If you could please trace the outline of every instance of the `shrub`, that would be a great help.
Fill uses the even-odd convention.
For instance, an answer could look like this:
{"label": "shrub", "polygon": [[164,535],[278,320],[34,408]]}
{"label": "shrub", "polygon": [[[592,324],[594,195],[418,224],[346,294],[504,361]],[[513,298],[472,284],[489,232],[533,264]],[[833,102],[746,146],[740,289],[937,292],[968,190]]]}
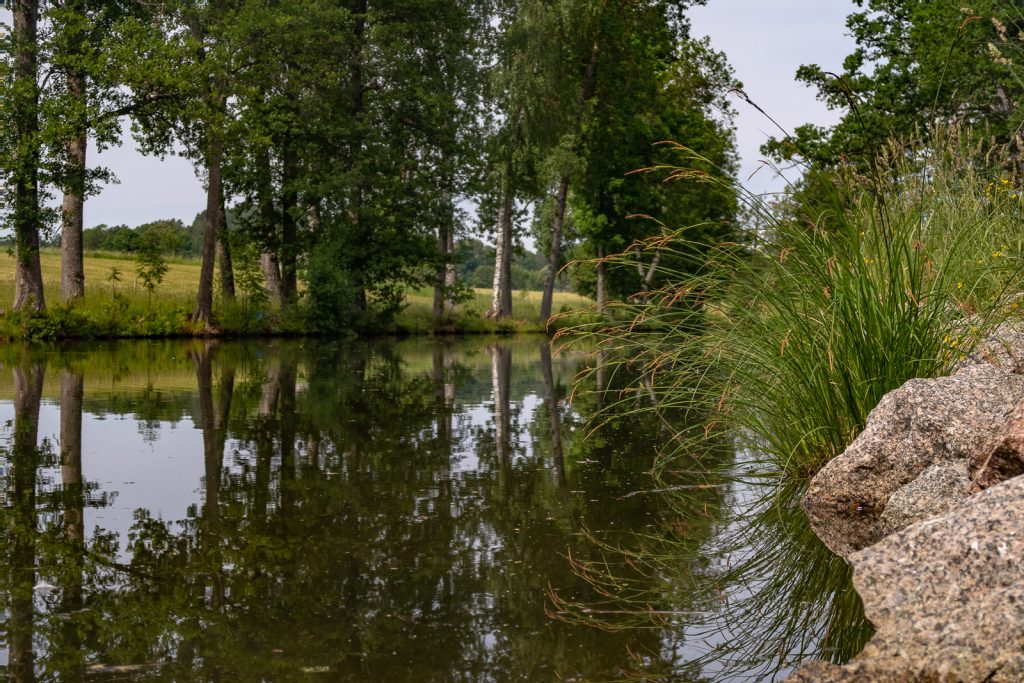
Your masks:
{"label": "shrub", "polygon": [[309,257],[307,275],[310,315],[310,324],[315,332],[336,334],[351,331],[356,327],[360,313],[355,304],[357,300],[357,290],[347,273],[336,266],[337,262],[329,247],[312,251]]}
{"label": "shrub", "polygon": [[153,291],[162,281],[168,269],[166,262],[159,249],[159,245],[155,241],[144,240],[143,246],[139,249],[136,259],[136,273],[147,292],[147,305],[151,305]]}
{"label": "shrub", "polygon": [[[1020,201],[991,191],[993,180],[953,138],[939,139],[931,150],[893,145],[879,162],[871,179],[846,168],[832,176],[831,199],[814,216],[798,208],[785,214],[753,197],[745,197],[753,219],[742,243],[693,245],[686,230],[639,245],[614,260],[618,267],[631,267],[637,253],[657,249],[675,254],[683,263],[689,254],[707,252],[706,258],[669,277],[666,285],[645,297],[612,305],[629,320],[620,325],[598,322],[575,329],[599,335],[601,348],[618,347],[660,390],[660,405],[708,412],[705,422],[679,436],[699,440],[717,432],[728,432],[750,459],[791,474],[809,476],[843,449],[864,426],[867,414],[886,393],[912,378],[942,374],[1017,307],[1012,297],[1021,289]],[[666,170],[671,178],[719,183],[713,178],[679,168]],[[639,325],[657,332],[652,335],[630,335]]]}

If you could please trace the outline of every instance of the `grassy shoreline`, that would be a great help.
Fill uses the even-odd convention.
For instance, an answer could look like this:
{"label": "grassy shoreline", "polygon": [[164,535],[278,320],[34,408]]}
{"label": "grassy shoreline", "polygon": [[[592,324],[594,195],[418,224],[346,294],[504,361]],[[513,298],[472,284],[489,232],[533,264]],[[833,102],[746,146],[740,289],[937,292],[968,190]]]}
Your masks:
{"label": "grassy shoreline", "polygon": [[[283,310],[240,294],[233,302],[215,294],[214,312],[218,331],[213,335],[188,319],[194,305],[200,267],[199,260],[167,259],[167,274],[150,296],[136,276],[136,261],[128,255],[102,252],[85,254],[86,296],[80,301],[66,305],[54,300],[60,288],[60,255],[57,249],[42,249],[41,256],[45,291],[48,297],[46,313],[35,315],[16,313],[8,309],[13,298],[14,256],[0,256],[0,340],[165,338],[205,336],[232,337],[289,336],[314,336],[304,303]],[[485,317],[490,305],[490,291],[474,289],[472,299],[459,305],[442,321],[433,320],[431,289],[409,290],[405,308],[390,322],[360,332],[371,335],[447,335],[545,333],[580,322],[588,317],[586,313],[564,314],[587,309],[594,302],[582,296],[556,291],[554,299],[555,318],[547,325],[539,319],[541,292],[518,290],[513,292],[513,316],[498,321]]]}

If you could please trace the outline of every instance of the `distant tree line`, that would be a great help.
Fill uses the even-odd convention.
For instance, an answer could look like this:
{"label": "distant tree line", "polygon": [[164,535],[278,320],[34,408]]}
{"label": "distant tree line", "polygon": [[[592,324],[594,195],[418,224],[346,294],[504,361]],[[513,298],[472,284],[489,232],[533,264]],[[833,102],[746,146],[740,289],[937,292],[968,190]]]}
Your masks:
{"label": "distant tree line", "polygon": [[[189,227],[176,218],[150,222],[135,227],[98,225],[84,230],[82,238],[83,248],[87,251],[135,254],[152,246],[162,256],[197,258],[201,256],[205,215],[201,212]],[[475,237],[456,240],[454,247],[457,280],[475,288],[489,288],[493,282],[494,264],[494,249]],[[511,271],[512,289],[540,291],[544,285],[548,264],[545,256],[519,247],[513,254]],[[569,286],[568,278],[564,273],[556,282],[556,290],[566,290]],[[60,248],[60,235],[55,235],[53,239],[43,241],[44,246]],[[233,212],[228,211],[229,232],[236,229],[238,224]]]}
{"label": "distant tree line", "polygon": [[[164,219],[150,222],[133,227],[123,224],[110,226],[102,224],[82,230],[82,245],[84,250],[132,254],[149,247],[161,255],[184,258],[198,258],[202,256],[205,221],[205,212],[200,212],[191,224],[187,225],[179,219]],[[235,212],[229,209],[227,217],[227,228],[230,235],[238,230],[238,221]],[[62,244],[62,235],[57,233],[41,242],[44,246],[60,248]]]}
{"label": "distant tree line", "polygon": [[[473,288],[488,288],[492,286],[495,267],[494,262],[494,249],[475,237],[455,241],[454,256],[458,280]],[[544,255],[521,248],[514,250],[511,261],[511,288],[518,290],[542,290],[546,279],[548,263]],[[563,291],[569,288],[568,277],[563,273],[555,282],[556,291]]]}
{"label": "distant tree line", "polygon": [[[172,219],[152,222],[133,228],[123,225],[109,226],[101,225],[83,230],[82,238],[83,248],[89,251],[101,251],[127,253],[135,253],[152,244],[161,255],[187,257],[201,254],[201,237],[188,228],[180,220]],[[55,246],[60,246],[58,237]]]}
{"label": "distant tree line", "polygon": [[[168,250],[197,255],[202,264],[192,319],[213,329],[214,263],[224,298],[233,297],[236,261],[255,264],[273,301],[285,307],[297,304],[302,276],[312,320],[322,330],[349,328],[398,309],[407,286],[433,285],[435,316],[446,315],[460,286],[481,283],[488,270],[459,268],[455,245],[474,237],[495,243],[490,273],[493,317],[512,314],[511,290],[517,281],[544,289],[541,316],[549,316],[558,274],[571,258],[600,257],[669,228],[701,223],[709,241],[731,238],[736,198],[716,184],[665,184],[655,175],[627,173],[673,159],[653,143],[671,139],[686,143],[702,173],[729,179],[736,168],[728,93],[735,83],[723,56],[691,36],[686,14],[692,0],[300,0],[286,3],[250,0],[3,0],[12,22],[0,35],[0,218],[14,236],[16,259],[14,310],[41,310],[46,306],[37,248],[60,229],[62,301],[84,296],[83,248],[132,237],[118,228],[84,231],[85,201],[111,179],[109,172],[87,162],[88,141],[104,147],[121,143],[127,129],[146,154],[180,153],[191,159],[208,193],[200,227],[184,243],[182,226],[159,222],[143,231],[170,239]],[[600,261],[574,269],[573,280],[598,298],[629,295],[657,278],[657,268],[605,274]],[[530,234],[547,261],[539,284],[536,263],[515,268],[515,243]],[[626,218],[643,212],[656,220]]]}

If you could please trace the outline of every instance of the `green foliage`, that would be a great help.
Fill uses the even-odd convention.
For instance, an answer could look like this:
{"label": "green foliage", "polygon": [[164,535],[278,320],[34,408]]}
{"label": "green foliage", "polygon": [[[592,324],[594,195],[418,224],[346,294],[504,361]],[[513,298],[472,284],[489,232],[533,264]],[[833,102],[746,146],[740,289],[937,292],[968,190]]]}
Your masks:
{"label": "green foliage", "polygon": [[[239,294],[238,301],[241,307],[243,319],[248,322],[250,310],[255,311],[256,317],[262,317],[262,313],[268,306],[270,302],[269,294],[264,284],[264,277],[259,265],[259,255],[254,245],[237,243],[232,247],[232,255],[236,288]],[[231,326],[237,328],[238,324]]]}
{"label": "green foliage", "polygon": [[[592,120],[585,137],[587,163],[570,199],[577,239],[572,255],[577,261],[571,269],[572,282],[577,291],[593,297],[597,291],[593,257],[621,252],[641,241],[654,239],[688,225],[692,245],[712,245],[734,239],[738,206],[733,182],[737,162],[732,127],[732,112],[724,96],[736,81],[723,55],[712,50],[706,41],[687,40],[656,62],[636,44],[624,45],[614,67],[617,77],[632,85],[618,90],[611,79],[598,93]],[[655,250],[646,251],[647,262],[636,261],[631,268],[610,269],[605,284],[607,296],[626,297],[662,281],[662,273],[699,265],[700,258],[677,258],[673,253],[661,252],[652,271]],[[658,173],[639,172],[665,164],[690,166],[693,175],[709,176],[714,182],[665,183]],[[682,154],[674,146],[656,143],[668,140],[681,141],[692,154]],[[650,269],[651,283],[644,282]]]}
{"label": "green foliage", "polygon": [[311,322],[317,332],[335,334],[355,331],[361,322],[357,288],[345,271],[337,268],[334,260],[331,256],[317,252],[310,256],[307,271],[307,281]]}
{"label": "green foliage", "polygon": [[106,279],[110,285],[112,294],[116,294],[116,283],[122,282],[122,270],[117,266],[115,265],[110,267]]}
{"label": "green foliage", "polygon": [[495,269],[493,265],[483,264],[475,268],[466,279],[470,286],[478,288],[488,288],[492,286]]}
{"label": "green foliage", "polygon": [[[487,246],[475,237],[456,241],[455,250],[455,258],[457,266],[458,279],[471,287],[480,288],[490,288],[493,282],[494,266],[494,248]],[[536,291],[542,289],[547,266],[546,259],[540,254],[521,248],[514,251],[512,257],[512,289]],[[555,290],[560,291],[567,289],[567,283],[560,277]]]}
{"label": "green foliage", "polygon": [[187,306],[177,302],[155,302],[134,300],[115,292],[111,298],[103,301],[92,300],[52,306],[43,313],[8,313],[0,318],[0,339],[11,340],[19,339],[33,341],[75,339],[189,337],[198,332],[187,320]]}
{"label": "green foliage", "polygon": [[837,76],[816,65],[801,66],[796,77],[818,90],[819,98],[831,108],[845,112],[841,122],[829,130],[808,124],[800,127],[790,136],[769,142],[762,151],[778,159],[803,159],[814,165],[832,166],[847,158],[866,164],[893,138],[906,138],[940,122],[974,127],[979,137],[1010,144],[1024,119],[1020,103],[1024,90],[1019,74],[1024,55],[1020,41],[1022,27],[1020,2],[999,0],[981,0],[967,4],[948,2],[905,2],[901,0],[868,0],[856,3],[861,7],[847,18],[847,26],[858,47],[845,59],[842,72]]}
{"label": "green foliage", "polygon": [[83,230],[83,248],[92,251],[98,250],[129,253],[137,250],[138,233],[125,225],[112,226],[101,225]]}
{"label": "green foliage", "polygon": [[[238,200],[225,210],[230,244],[244,243],[279,264],[282,306],[296,305],[303,290],[298,275],[309,272],[311,300],[327,329],[371,328],[392,323],[406,288],[442,281],[450,235],[464,237],[471,212],[487,224],[501,194],[521,217],[534,205],[538,243],[545,250],[553,214],[547,197],[560,179],[573,178],[566,236],[572,241],[626,243],[650,233],[619,220],[642,200],[657,193],[658,204],[674,210],[683,204],[635,176],[621,184],[624,172],[654,163],[649,143],[667,137],[714,141],[723,151],[716,161],[727,175],[731,161],[728,112],[715,110],[730,79],[720,56],[692,39],[683,13],[691,1],[614,4],[581,0],[494,2],[471,0],[258,2],[254,0],[139,2],[75,0],[41,5],[38,72],[15,80],[12,37],[3,35],[0,87],[8,106],[0,142],[0,175],[5,184],[38,174],[40,198],[26,197],[19,221],[25,240],[55,223],[50,194],[89,196],[111,177],[103,169],[83,167],[69,151],[69,141],[88,138],[101,149],[122,141],[125,116],[140,149],[151,154],[179,153],[192,161],[210,189],[209,205]],[[204,252],[205,211],[190,225],[167,219],[136,227],[101,225],[83,232],[84,249],[139,254],[141,261],[202,255],[206,259],[194,316],[209,318],[211,255]],[[549,270],[545,258],[527,252],[516,254],[509,279],[514,289],[540,289]],[[491,285],[479,242],[460,271],[461,284]],[[251,259],[241,321],[266,307]],[[731,213],[718,196],[691,213],[722,224]],[[160,279],[148,265],[138,276],[150,292]]]}
{"label": "green foliage", "polygon": [[189,231],[179,219],[169,219],[148,223],[132,228],[125,225],[111,226],[101,225],[83,230],[83,248],[88,251],[101,251],[117,253],[136,253],[144,248],[155,249],[162,254],[179,257],[194,256],[198,253],[191,248]]}

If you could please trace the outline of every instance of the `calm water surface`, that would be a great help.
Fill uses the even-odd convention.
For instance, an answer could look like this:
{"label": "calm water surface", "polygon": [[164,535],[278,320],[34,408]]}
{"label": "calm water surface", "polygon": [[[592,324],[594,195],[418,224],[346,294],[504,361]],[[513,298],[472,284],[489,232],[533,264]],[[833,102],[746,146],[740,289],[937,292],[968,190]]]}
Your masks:
{"label": "calm water surface", "polygon": [[[697,656],[752,638],[770,654],[819,652],[832,627],[815,602],[836,590],[832,579],[806,581],[807,553],[785,551],[764,561],[803,568],[771,590],[773,602],[752,601],[752,623],[718,624],[705,618],[752,591],[748,581],[715,588],[713,599],[698,604],[689,579],[733,561],[700,556],[714,534],[737,526],[728,512],[743,490],[682,482],[686,500],[652,492],[649,470],[667,435],[664,415],[623,413],[584,439],[586,419],[615,391],[614,378],[595,373],[567,400],[586,357],[580,353],[553,354],[540,337],[509,340],[207,343],[140,342],[58,348],[0,346],[0,530],[4,563],[0,576],[0,668],[12,680],[310,681],[509,681],[700,680],[737,677],[720,666],[689,663]],[[739,667],[739,678],[772,679],[788,665],[761,661]],[[775,642],[774,618],[790,631],[821,627],[798,644]],[[767,531],[769,549],[792,531]],[[726,450],[711,457],[727,466],[733,456]],[[610,557],[615,580],[598,571]],[[665,556],[644,567],[654,547]],[[639,390],[635,403],[657,400]],[[746,549],[751,558],[776,552]]]}
{"label": "calm water surface", "polygon": [[585,601],[597,595],[565,558],[587,558],[597,552],[587,533],[614,540],[677,523],[652,495],[628,495],[644,488],[660,434],[650,421],[626,417],[584,440],[582,425],[601,397],[565,400],[583,357],[552,354],[541,338],[506,341],[322,343],[305,341],[236,344],[134,343],[53,349],[6,347],[0,372],[0,458],[6,567],[0,576],[0,663],[13,680],[74,680],[84,677],[168,680],[614,680],[639,669],[672,671],[682,655],[656,631],[610,633],[549,618],[550,592]]}

